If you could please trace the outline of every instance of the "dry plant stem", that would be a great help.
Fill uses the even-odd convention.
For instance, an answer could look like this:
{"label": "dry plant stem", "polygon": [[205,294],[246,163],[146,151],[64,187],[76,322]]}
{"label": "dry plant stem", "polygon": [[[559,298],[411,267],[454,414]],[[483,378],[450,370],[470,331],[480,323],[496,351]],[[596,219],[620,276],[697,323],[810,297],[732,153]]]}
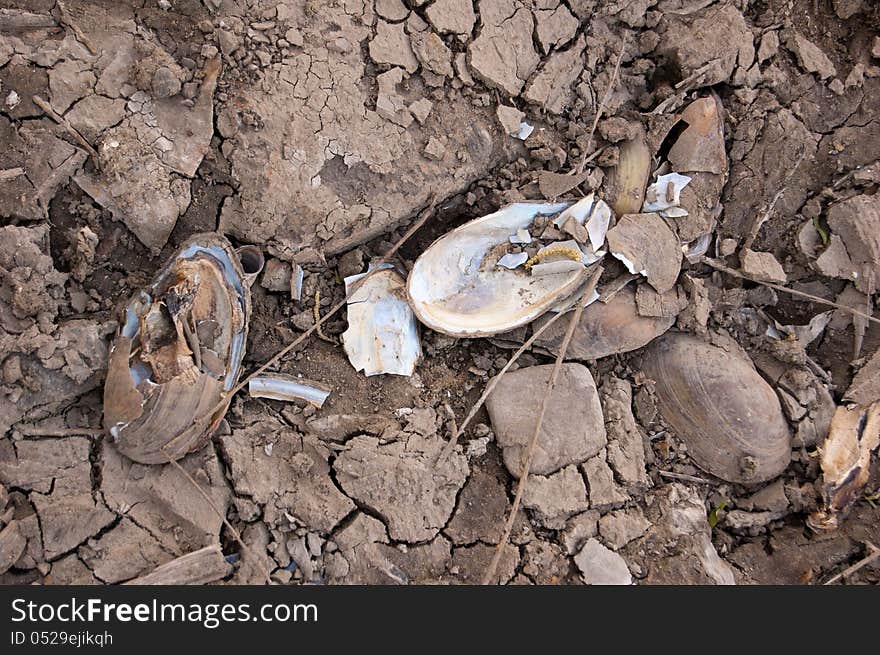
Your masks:
{"label": "dry plant stem", "polygon": [[845,577],[851,575],[880,557],[880,548],[876,547],[870,542],[866,542],[867,545],[872,552],[861,560],[838,574],[834,576],[824,583],[824,585],[831,585]]}
{"label": "dry plant stem", "polygon": [[776,204],[787,188],[788,183],[802,163],[806,156],[806,148],[804,148],[791,170],[788,173],[779,189],[774,196],[766,210],[752,223],[743,242],[742,248],[746,249],[750,249],[762,226],[770,217],[774,209]]}
{"label": "dry plant stem", "polygon": [[482,585],[489,585],[494,576],[504,548],[508,543],[528,478],[545,414],[563,362],[576,327],[583,312],[584,304],[593,292],[603,269],[598,266],[591,277],[584,293],[580,298],[573,312],[560,347],[550,378],[546,387],[533,434],[527,448],[525,460],[521,472],[515,495],[502,536],[497,545],[491,561],[482,579]]}
{"label": "dry plant stem", "polygon": [[261,568],[267,584],[271,585],[272,581],[268,569],[259,566],[260,561],[255,552],[246,545],[240,534],[229,522],[226,517],[214,504],[208,495],[189,472],[178,462],[171,457],[163,448],[162,450],[170,464],[174,465],[189,481],[201,495],[227,528],[241,547],[249,556],[253,557],[255,565]]}
{"label": "dry plant stem", "polygon": [[851,307],[838,303],[804,292],[791,289],[781,285],[756,279],[745,275],[740,272],[730,268],[710,258],[703,256],[699,261],[723,273],[742,279],[754,282],[794,296],[801,297],[816,303],[842,310],[869,321],[880,324],[880,319],[874,317]]}
{"label": "dry plant stem", "polygon": [[85,149],[92,158],[95,166],[99,168],[100,164],[98,154],[88,141],[64,118],[55,111],[47,101],[36,95],[34,95],[31,100],[44,111],[47,115],[67,132],[74,140],[78,142],[83,149]]}
{"label": "dry plant stem", "polygon": [[23,436],[29,437],[33,436],[40,437],[55,437],[78,436],[102,436],[106,430],[94,428],[41,428],[33,426],[27,427],[19,427],[14,429]]}
{"label": "dry plant stem", "polygon": [[700,484],[711,484],[711,481],[695,476],[667,471],[659,470],[659,475],[664,478],[689,482]]}
{"label": "dry plant stem", "polygon": [[628,34],[624,34],[621,43],[619,54],[608,86],[598,108],[584,147],[582,159],[575,173],[580,174],[584,171],[591,148],[592,141],[599,121],[616,83],[627,43]]}

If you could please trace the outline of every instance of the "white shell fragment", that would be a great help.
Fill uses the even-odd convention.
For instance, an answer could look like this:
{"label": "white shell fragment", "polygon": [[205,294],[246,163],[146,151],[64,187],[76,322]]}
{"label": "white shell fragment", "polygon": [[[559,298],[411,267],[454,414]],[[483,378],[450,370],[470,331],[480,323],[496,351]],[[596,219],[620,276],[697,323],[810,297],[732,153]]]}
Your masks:
{"label": "white shell fragment", "polygon": [[593,251],[598,252],[604,244],[606,234],[609,228],[612,217],[612,210],[602,199],[596,200],[592,193],[568,207],[553,221],[554,227],[561,228],[570,217],[586,228]]}
{"label": "white shell fragment", "polygon": [[492,255],[501,246],[506,246],[517,231],[530,228],[537,215],[553,216],[568,208],[566,203],[519,203],[509,205],[494,213],[471,221],[446,234],[433,243],[416,261],[408,279],[407,288],[411,306],[419,320],[432,329],[457,337],[488,336],[513,329],[534,320],[569,295],[582,283],[586,269],[579,264],[577,270],[547,275],[524,274],[522,270],[509,270],[495,265]]}
{"label": "white shell fragment", "polygon": [[647,190],[645,197],[645,201],[642,210],[644,212],[655,212],[679,206],[681,190],[689,184],[691,180],[690,177],[676,173],[665,174],[658,177],[656,182],[650,185]]}
{"label": "white shell fragment", "polygon": [[520,127],[518,132],[514,137],[521,140],[526,140],[530,136],[534,130],[534,126],[527,123],[523,121],[520,123]]}
{"label": "white shell fragment", "polygon": [[647,276],[647,269],[637,270],[635,264],[627,258],[627,257],[620,253],[611,253],[617,259],[622,262],[629,272],[636,275]]}
{"label": "white shell fragment", "polygon": [[[417,324],[412,310],[407,302],[404,279],[394,268],[386,268],[370,276],[349,298],[347,306],[349,328],[341,335],[344,349],[352,365],[367,376],[381,374],[412,375],[416,364],[422,353]],[[353,284],[367,273],[345,277],[346,293]]]}
{"label": "white shell fragment", "polygon": [[299,301],[301,298],[304,273],[302,267],[297,264],[294,264],[290,284],[291,298],[295,301]]}
{"label": "white shell fragment", "polygon": [[532,237],[527,229],[518,229],[515,234],[509,237],[510,243],[517,245],[529,245],[532,241]]}
{"label": "white shell fragment", "polygon": [[291,376],[280,374],[255,376],[248,383],[248,393],[255,398],[263,398],[291,402],[297,400],[303,400],[320,409],[330,394],[329,390],[310,385]]}
{"label": "white shell fragment", "polygon": [[522,266],[529,258],[527,253],[523,252],[521,253],[510,253],[505,255],[498,260],[498,265],[512,270]]}

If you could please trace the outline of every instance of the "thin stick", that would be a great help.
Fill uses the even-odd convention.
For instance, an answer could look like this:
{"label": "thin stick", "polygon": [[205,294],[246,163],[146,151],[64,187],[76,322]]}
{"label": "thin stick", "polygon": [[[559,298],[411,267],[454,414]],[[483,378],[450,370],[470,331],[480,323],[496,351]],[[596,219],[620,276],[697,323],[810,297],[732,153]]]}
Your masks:
{"label": "thin stick", "polygon": [[661,477],[700,484],[712,484],[711,481],[695,476],[668,471],[660,470],[659,473]]}
{"label": "thin stick", "polygon": [[23,436],[57,437],[76,436],[100,436],[105,434],[105,430],[93,428],[40,428],[36,426],[14,428]]}
{"label": "thin stick", "polygon": [[872,552],[861,560],[838,574],[834,576],[824,583],[824,585],[830,585],[856,572],[880,557],[880,549],[875,546],[870,542],[865,542]]}
{"label": "thin stick", "polygon": [[231,524],[227,519],[224,513],[220,512],[208,495],[195,479],[180,463],[173,459],[163,447],[162,451],[165,455],[169,463],[176,467],[183,474],[202,496],[211,508],[220,518],[223,523],[232,534],[235,539],[244,551],[253,558],[256,566],[261,568],[266,580],[267,584],[273,585],[268,569],[260,566],[260,561],[255,552],[246,545],[240,534]]}
{"label": "thin stick", "polygon": [[880,324],[880,319],[876,318],[858,310],[808,293],[791,289],[781,285],[756,279],[726,266],[704,255],[699,261],[706,264],[715,269],[728,275],[760,284],[791,295],[804,298],[816,303],[842,310],[876,323]]}
{"label": "thin stick", "polygon": [[576,171],[578,175],[582,173],[587,163],[588,153],[590,153],[592,140],[597,128],[598,123],[613,90],[615,86],[624,54],[628,35],[626,32],[622,38],[620,50],[609,84],[597,110],[586,142],[584,146],[582,159]]}
{"label": "thin stick", "polygon": [[787,188],[788,183],[807,155],[806,146],[802,151],[794,166],[788,173],[767,208],[752,225],[747,234],[742,247],[745,249],[750,249],[760,230],[763,225],[770,217],[774,209],[776,204]]}
{"label": "thin stick", "polygon": [[53,120],[59,125],[72,137],[79,143],[81,147],[87,151],[92,158],[96,167],[100,167],[98,154],[88,141],[64,118],[54,110],[48,102],[37,95],[33,95],[32,100],[38,106]]}
{"label": "thin stick", "polygon": [[508,543],[528,478],[530,469],[545,416],[551,396],[569,345],[584,308],[584,304],[593,292],[595,288],[602,271],[602,267],[597,267],[591,276],[584,292],[577,304],[569,322],[564,338],[562,342],[548,383],[545,390],[535,428],[528,446],[514,500],[510,510],[503,534],[497,545],[491,561],[482,579],[482,585],[490,584],[496,572],[504,548]]}

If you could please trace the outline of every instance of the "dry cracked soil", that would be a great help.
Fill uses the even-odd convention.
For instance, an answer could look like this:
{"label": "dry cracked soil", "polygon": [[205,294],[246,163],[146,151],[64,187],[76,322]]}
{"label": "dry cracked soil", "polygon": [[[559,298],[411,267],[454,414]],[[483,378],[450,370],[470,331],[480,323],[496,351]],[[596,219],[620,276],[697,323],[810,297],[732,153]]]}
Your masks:
{"label": "dry cracked soil", "polygon": [[[191,234],[213,230],[265,252],[267,267],[253,291],[245,370],[253,369],[313,324],[315,301],[322,313],[346,295],[341,281],[387,250],[433,198],[437,209],[398,255],[405,269],[438,235],[511,202],[604,193],[628,141],[643,130],[653,153],[668,151],[672,118],[695,98],[715,96],[723,107],[726,169],[695,168],[717,196],[693,222],[662,228],[685,241],[706,237],[710,255],[749,276],[870,313],[880,274],[880,5],[860,0],[0,0],[0,584],[109,584],[133,581],[306,584],[478,583],[503,535],[539,401],[566,321],[520,358],[448,458],[437,459],[452,432],[531,328],[483,339],[456,339],[422,328],[423,356],[412,376],[358,374],[338,344],[312,338],[282,360],[276,369],[327,385],[332,394],[321,409],[238,395],[208,444],[174,464],[142,465],[123,457],[102,429],[102,388],[120,308]],[[812,532],[804,521],[821,503],[820,453],[834,409],[848,389],[877,400],[880,334],[875,322],[689,261],[665,275],[663,294],[608,261],[601,284],[620,282],[614,305],[630,312],[639,343],[603,350],[588,307],[553,395],[525,493],[493,580],[503,584],[815,584],[830,578],[880,546],[880,467],[874,454],[867,484],[834,531]],[[712,474],[666,418],[641,358],[646,343],[669,329],[712,341],[733,340],[779,397],[792,438],[782,473],[760,482],[727,481]],[[846,578],[847,583],[878,583],[878,560]],[[325,325],[332,342],[347,328],[344,311]],[[304,270],[302,294],[292,299],[289,279],[296,266]],[[576,181],[569,175],[587,154],[588,164]],[[596,134],[590,127],[610,86]]]}

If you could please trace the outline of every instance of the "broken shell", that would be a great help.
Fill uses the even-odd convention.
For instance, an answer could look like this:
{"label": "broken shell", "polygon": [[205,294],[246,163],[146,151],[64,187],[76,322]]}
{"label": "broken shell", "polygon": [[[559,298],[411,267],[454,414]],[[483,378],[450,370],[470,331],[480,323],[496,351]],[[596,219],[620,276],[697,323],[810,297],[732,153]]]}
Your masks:
{"label": "broken shell", "polygon": [[807,518],[807,524],[816,531],[837,528],[839,518],[859,497],[869,478],[871,453],[880,445],[880,400],[866,407],[857,405],[838,407],[832,419],[828,437],[821,448],[820,462],[822,470],[822,495],[823,509]]}
{"label": "broken shell", "polygon": [[703,172],[719,175],[726,175],[728,167],[724,138],[724,124],[721,103],[714,95],[695,100],[683,110],[676,125],[686,124],[685,129],[679,134],[669,151],[667,158],[673,170],[686,173]]}
{"label": "broken shell", "polygon": [[245,349],[250,311],[249,283],[259,271],[252,252],[246,252],[247,272],[229,242],[220,235],[205,233],[190,238],[158,273],[150,287],[136,294],[125,308],[118,333],[111,352],[104,392],[104,424],[120,452],[135,461],[146,464],[162,463],[179,458],[203,446],[227,410],[231,391],[238,379]]}
{"label": "broken shell", "polygon": [[641,361],[645,372],[655,383],[655,390],[661,415],[686,445],[689,454],[696,464],[708,472],[728,482],[750,484],[767,481],[782,473],[789,464],[791,436],[776,393],[758,373],[745,355],[736,353],[736,345],[727,350],[686,334],[676,333],[667,335],[651,344]]}
{"label": "broken shell", "polygon": [[331,392],[314,384],[307,384],[305,380],[298,379],[293,376],[277,373],[253,377],[248,382],[248,393],[255,398],[263,398],[291,402],[298,400],[303,400],[317,408],[321,408]]}
{"label": "broken shell", "polygon": [[[645,317],[638,314],[634,291],[628,286],[619,291],[607,302],[593,302],[584,309],[574,333],[567,352],[567,359],[592,360],[641,348],[670,328],[675,321],[675,317]],[[564,337],[568,321],[562,317],[536,340],[536,346],[555,355]],[[542,319],[535,324],[537,328],[543,323]]]}
{"label": "broken shell", "polygon": [[519,203],[507,206],[494,213],[466,223],[438,239],[416,260],[407,283],[407,290],[411,305],[420,321],[434,330],[458,337],[488,336],[513,329],[533,320],[553,307],[558,299],[573,292],[584,279],[586,268],[581,266],[567,272],[545,275],[532,275],[521,269],[511,270],[496,266],[492,256],[499,246],[509,244],[509,238],[520,230],[529,228],[538,215],[551,216],[567,209],[567,204],[543,204]]}
{"label": "broken shell", "polygon": [[651,154],[644,133],[619,145],[619,157],[617,166],[611,169],[609,174],[607,201],[616,215],[637,213],[641,210],[651,169]]}
{"label": "broken shell", "polygon": [[[369,376],[386,373],[407,376],[412,375],[416,364],[422,353],[417,324],[413,313],[406,299],[404,278],[390,266],[372,274],[351,295],[347,304],[347,316],[349,327],[342,335],[344,349],[355,369]],[[346,293],[350,292],[352,285],[367,273],[345,277]]]}

